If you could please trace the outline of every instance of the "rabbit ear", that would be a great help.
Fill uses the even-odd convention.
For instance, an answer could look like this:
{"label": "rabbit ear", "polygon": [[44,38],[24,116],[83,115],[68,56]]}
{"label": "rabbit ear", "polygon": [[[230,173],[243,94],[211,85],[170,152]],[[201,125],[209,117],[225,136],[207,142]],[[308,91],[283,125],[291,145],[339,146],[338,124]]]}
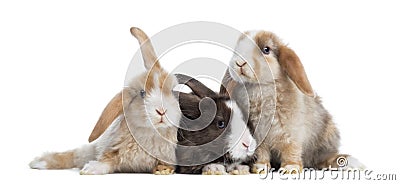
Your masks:
{"label": "rabbit ear", "polygon": [[217,96],[217,94],[206,86],[197,80],[189,76],[181,74],[175,74],[176,78],[177,77],[179,85],[180,84],[184,84],[191,88],[194,94],[201,98],[208,97],[212,97]]}
{"label": "rabbit ear", "polygon": [[89,142],[91,142],[95,140],[102,135],[105,131],[113,122],[116,118],[123,114],[124,114],[124,107],[131,103],[133,99],[138,95],[134,93],[132,93],[129,89],[125,88],[116,95],[111,100],[104,109],[100,116],[98,121],[93,129],[91,134],[89,138]]}
{"label": "rabbit ear", "polygon": [[119,92],[107,105],[104,109],[100,117],[92,131],[92,132],[89,138],[89,142],[96,140],[99,136],[103,134],[104,132],[109,126],[119,115],[123,114],[123,105],[122,92]]}
{"label": "rabbit ear", "polygon": [[162,68],[161,67],[157,59],[154,49],[150,40],[146,34],[140,29],[135,27],[132,27],[130,30],[131,34],[138,40],[141,46],[140,45],[141,52],[144,62],[145,67],[148,71],[149,70],[153,68],[158,69]]}
{"label": "rabbit ear", "polygon": [[179,92],[175,92],[177,93],[176,97],[179,98],[179,105],[183,115],[188,118],[191,119],[195,119],[199,117],[201,113],[198,106],[201,100],[197,95],[194,95],[189,93]]}
{"label": "rabbit ear", "polygon": [[282,68],[293,82],[295,83],[299,90],[303,92],[305,94],[312,97],[314,96],[314,92],[308,79],[303,66],[299,58],[293,50],[286,46],[283,45],[279,47],[279,62]]}

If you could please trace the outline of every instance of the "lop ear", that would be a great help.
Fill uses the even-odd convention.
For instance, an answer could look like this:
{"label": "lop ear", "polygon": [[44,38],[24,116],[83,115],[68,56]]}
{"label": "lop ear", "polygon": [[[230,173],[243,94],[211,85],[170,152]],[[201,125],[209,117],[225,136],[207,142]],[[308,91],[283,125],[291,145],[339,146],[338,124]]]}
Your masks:
{"label": "lop ear", "polygon": [[312,97],[314,96],[314,92],[305,72],[304,68],[299,58],[293,50],[286,46],[280,46],[279,49],[279,63],[283,70],[296,85],[299,90],[305,94]]}
{"label": "lop ear", "polygon": [[152,68],[156,69],[160,69],[161,67],[158,61],[152,44],[149,38],[144,31],[143,32],[140,28],[134,27],[133,26],[130,30],[131,34],[136,38],[141,46],[140,45],[141,52],[144,62],[145,67],[147,70],[151,70]]}
{"label": "lop ear", "polygon": [[104,132],[110,125],[119,115],[123,114],[123,105],[122,92],[119,92],[107,105],[104,109],[95,126],[93,129],[91,134],[89,138],[89,142],[96,140],[99,136],[103,134]]}

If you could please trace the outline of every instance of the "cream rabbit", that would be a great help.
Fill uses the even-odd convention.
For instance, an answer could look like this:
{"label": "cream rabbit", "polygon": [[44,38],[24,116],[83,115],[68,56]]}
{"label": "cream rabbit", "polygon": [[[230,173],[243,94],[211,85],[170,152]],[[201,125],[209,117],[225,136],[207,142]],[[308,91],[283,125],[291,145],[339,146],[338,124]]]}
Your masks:
{"label": "cream rabbit", "polygon": [[[253,172],[260,168],[269,167],[282,167],[287,171],[300,170],[304,167],[314,168],[339,167],[336,160],[343,159],[348,161],[347,167],[355,167],[360,168],[364,166],[354,158],[348,155],[339,155],[338,150],[340,137],[339,132],[331,116],[323,106],[319,97],[315,95],[305,72],[303,66],[295,52],[284,44],[275,34],[265,31],[246,32],[238,39],[235,51],[242,56],[234,55],[231,60],[227,71],[222,82],[233,99],[237,101],[244,114],[248,113],[250,126],[258,143],[261,143],[256,150],[257,160],[253,167]],[[220,93],[226,93],[223,87]]]}
{"label": "cream rabbit", "polygon": [[170,75],[160,66],[150,41],[145,33],[137,28],[131,28],[131,32],[138,40],[141,45],[141,51],[145,65],[146,71],[131,80],[130,86],[123,88],[123,93],[118,94],[114,99],[118,99],[121,101],[115,104],[123,105],[125,116],[121,112],[113,112],[110,119],[114,120],[109,128],[104,127],[105,132],[97,139],[91,143],[76,149],[59,153],[49,153],[34,159],[30,164],[30,168],[45,169],[81,168],[81,174],[104,174],[118,172],[152,172],[156,174],[169,174],[173,173],[175,169],[173,165],[176,161],[175,148],[177,140],[177,128],[173,125],[178,125],[181,117],[178,101],[173,95],[172,90],[177,84],[177,80],[174,75]]}

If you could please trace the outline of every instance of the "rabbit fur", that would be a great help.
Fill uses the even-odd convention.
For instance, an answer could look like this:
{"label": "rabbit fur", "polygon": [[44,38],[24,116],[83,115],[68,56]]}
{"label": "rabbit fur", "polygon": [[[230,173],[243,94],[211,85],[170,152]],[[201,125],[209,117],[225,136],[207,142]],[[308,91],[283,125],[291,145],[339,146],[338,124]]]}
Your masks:
{"label": "rabbit fur", "polygon": [[128,87],[124,88],[122,92],[112,99],[120,101],[107,106],[105,111],[111,107],[123,105],[125,116],[120,109],[113,109],[106,120],[112,120],[109,127],[105,126],[100,129],[105,131],[94,141],[79,148],[64,152],[56,153],[47,153],[34,159],[30,164],[30,168],[45,169],[53,169],[82,168],[80,174],[104,174],[118,172],[138,172],[160,174],[170,174],[174,173],[175,168],[172,164],[176,164],[176,158],[175,151],[177,139],[177,125],[181,117],[178,101],[173,95],[172,90],[177,84],[177,80],[175,76],[169,74],[160,66],[150,41],[145,33],[138,28],[133,27],[131,30],[132,35],[136,37],[141,45],[141,50],[146,70],[145,72],[132,79]]}
{"label": "rabbit fur", "polygon": [[247,126],[247,121],[243,120],[243,116],[235,101],[230,100],[228,96],[216,93],[194,78],[181,74],[176,74],[178,79],[178,83],[186,85],[192,89],[193,93],[185,93],[179,92],[179,99],[180,107],[184,117],[181,119],[180,126],[178,130],[177,160],[178,164],[177,173],[197,174],[200,173],[209,175],[216,174],[249,174],[249,166],[243,163],[251,161],[256,147],[256,143]]}
{"label": "rabbit fur", "polygon": [[258,173],[260,169],[271,168],[271,163],[275,169],[281,167],[287,171],[300,171],[303,167],[320,169],[331,167],[338,167],[337,160],[342,157],[351,162],[346,167],[363,168],[363,165],[350,155],[339,154],[338,149],[340,141],[340,134],[328,111],[323,106],[320,97],[315,94],[308,79],[301,61],[294,51],[281,41],[274,33],[266,31],[248,31],[239,37],[235,50],[239,55],[234,55],[231,60],[222,82],[220,93],[229,93],[232,99],[237,101],[244,114],[248,115],[251,130],[258,144],[255,155],[257,159],[251,171]]}

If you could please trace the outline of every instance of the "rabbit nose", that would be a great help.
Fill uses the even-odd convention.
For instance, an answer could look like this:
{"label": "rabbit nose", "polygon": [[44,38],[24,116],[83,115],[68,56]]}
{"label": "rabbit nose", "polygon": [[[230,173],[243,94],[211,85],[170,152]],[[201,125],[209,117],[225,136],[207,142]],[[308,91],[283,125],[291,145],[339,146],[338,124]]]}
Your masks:
{"label": "rabbit nose", "polygon": [[165,115],[165,114],[167,110],[163,110],[163,109],[160,110],[156,109],[157,114],[159,114],[161,116]]}
{"label": "rabbit nose", "polygon": [[235,62],[238,67],[242,67],[247,64],[247,62],[241,63],[243,64],[239,64],[237,61]]}
{"label": "rabbit nose", "polygon": [[244,142],[242,142],[242,144],[247,150],[249,148],[249,144],[248,144]]}

